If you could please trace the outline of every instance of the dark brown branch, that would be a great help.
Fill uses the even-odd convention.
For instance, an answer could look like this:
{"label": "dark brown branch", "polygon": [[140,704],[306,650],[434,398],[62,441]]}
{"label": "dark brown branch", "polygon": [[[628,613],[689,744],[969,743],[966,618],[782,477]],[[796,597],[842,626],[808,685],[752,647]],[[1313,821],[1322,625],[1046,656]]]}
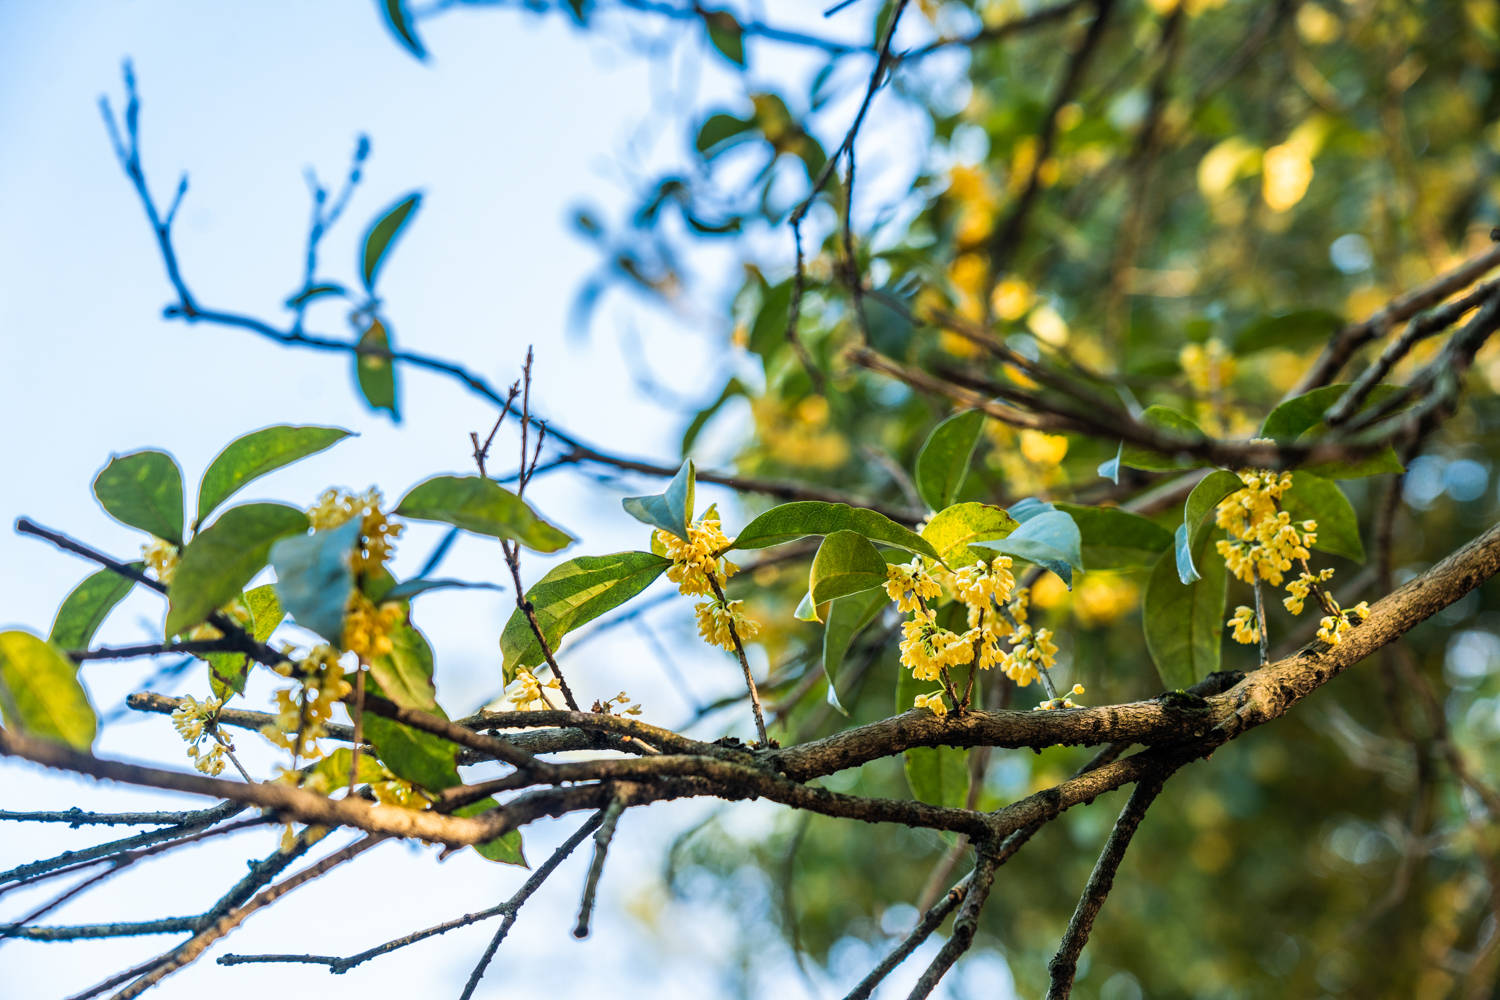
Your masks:
{"label": "dark brown branch", "polygon": [[923,916],[903,940],[858,984],[846,995],[845,1000],[868,1000],[877,986],[936,930],[953,910],[957,908],[967,895],[972,872],[941,897]]}
{"label": "dark brown branch", "polygon": [[590,923],[598,886],[611,842],[620,818],[628,804],[626,791],[621,791],[603,811],[602,819],[594,836],[595,846],[585,881],[577,920],[572,933],[575,938],[581,939],[588,938],[590,931]]}
{"label": "dark brown branch", "polygon": [[1161,790],[1168,773],[1150,777],[1138,783],[1118,818],[1089,878],[1057,951],[1049,964],[1050,982],[1047,1000],[1065,1000],[1070,996],[1079,956],[1088,938],[1095,918],[1112,888],[1115,876],[1131,841],[1147,811]]}
{"label": "dark brown branch", "polygon": [[908,1000],[921,1000],[929,995],[946,972],[972,944],[976,932],[980,914],[993,886],[995,873],[999,863],[993,855],[981,849],[978,854],[974,871],[969,875],[967,892],[960,903],[950,936],[908,994]]}

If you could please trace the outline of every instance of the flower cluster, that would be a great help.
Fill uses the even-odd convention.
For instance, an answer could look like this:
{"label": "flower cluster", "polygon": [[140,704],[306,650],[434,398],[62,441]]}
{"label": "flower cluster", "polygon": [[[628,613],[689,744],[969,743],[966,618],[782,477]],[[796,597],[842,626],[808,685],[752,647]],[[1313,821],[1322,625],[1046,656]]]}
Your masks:
{"label": "flower cluster", "polygon": [[354,653],[365,663],[394,651],[391,633],[405,623],[406,612],[401,602],[393,601],[376,605],[364,594],[356,590],[351,596],[346,615],[341,643],[344,649]]}
{"label": "flower cluster", "polygon": [[159,581],[165,584],[170,583],[180,561],[180,550],[176,545],[152,535],[151,542],[141,547],[143,560]]}
{"label": "flower cluster", "polygon": [[1244,644],[1258,643],[1260,636],[1260,629],[1255,611],[1248,606],[1240,605],[1236,609],[1228,624],[1233,629],[1233,637],[1235,641]]}
{"label": "flower cluster", "polygon": [[352,685],[344,679],[345,672],[337,650],[325,644],[317,646],[304,658],[295,663],[285,662],[277,668],[282,675],[295,677],[299,683],[274,693],[278,711],[276,721],[261,728],[261,734],[274,744],[292,752],[294,760],[300,757],[314,759],[323,756],[315,741],[326,735],[326,724],[332,716],[333,706],[350,693]]}
{"label": "flower cluster", "polygon": [[688,596],[709,596],[709,600],[698,602],[695,609],[700,634],[709,644],[734,652],[736,634],[742,644],[759,633],[759,625],[743,613],[743,600],[720,600],[716,593],[739,568],[722,555],[731,543],[720,527],[720,520],[711,508],[701,519],[688,526],[688,536],[686,540],[664,530],[655,531],[655,544],[673,562],[666,570],[667,578],[677,584],[681,593]]}
{"label": "flower cluster", "polygon": [[1355,626],[1349,619],[1349,615],[1354,614],[1361,622],[1370,615],[1368,601],[1362,601],[1351,609],[1342,609],[1329,594],[1329,601],[1332,606],[1332,613],[1323,617],[1316,638],[1332,646],[1339,645],[1343,639],[1343,634]]}
{"label": "flower cluster", "polygon": [[213,776],[221,774],[225,767],[225,758],[228,748],[217,730],[217,716],[223,702],[213,696],[200,702],[191,696],[185,696],[179,706],[171,714],[172,724],[182,738],[189,744],[188,753],[198,771]]}
{"label": "flower cluster", "polygon": [[1072,696],[1078,696],[1083,694],[1085,690],[1083,684],[1075,684],[1068,695],[1046,700],[1036,706],[1034,710],[1048,711],[1059,709],[1070,709],[1082,707],[1072,700]]}
{"label": "flower cluster", "polygon": [[633,703],[626,691],[622,691],[608,700],[595,700],[591,710],[597,713],[606,714],[613,714],[616,707],[620,709],[619,714],[639,716],[643,711],[639,703]]}
{"label": "flower cluster", "polygon": [[[972,663],[982,670],[998,669],[1019,686],[1027,686],[1055,665],[1058,650],[1050,629],[1033,629],[1027,622],[1027,591],[1017,591],[1010,556],[999,556],[949,571],[937,565],[929,572],[920,561],[887,567],[886,593],[899,609],[912,615],[902,626],[899,661],[919,681],[945,680],[946,669]],[[938,601],[945,593],[965,608],[968,628],[961,634],[939,626],[936,611],[928,603]],[[950,709],[943,689],[917,696],[913,705],[943,715]]]}
{"label": "flower cluster", "polygon": [[516,677],[506,694],[505,699],[513,711],[543,711],[557,708],[559,704],[548,697],[546,691],[560,692],[560,684],[557,678],[553,677],[544,682],[537,677],[531,669],[523,666],[518,668]]}
{"label": "flower cluster", "polygon": [[373,486],[361,495],[335,489],[325,490],[307,513],[314,531],[328,530],[342,526],[356,516],[362,519],[360,538],[353,560],[353,569],[360,574],[378,570],[392,555],[396,541],[405,526],[393,522],[381,511],[382,493]]}
{"label": "flower cluster", "polygon": [[1279,587],[1285,573],[1291,570],[1294,560],[1306,560],[1316,539],[1317,522],[1309,520],[1293,524],[1290,514],[1278,508],[1278,500],[1292,484],[1291,473],[1249,470],[1238,473],[1244,487],[1223,500],[1217,510],[1216,523],[1232,537],[1217,541],[1216,547],[1231,572],[1242,581],[1253,584],[1258,579]]}

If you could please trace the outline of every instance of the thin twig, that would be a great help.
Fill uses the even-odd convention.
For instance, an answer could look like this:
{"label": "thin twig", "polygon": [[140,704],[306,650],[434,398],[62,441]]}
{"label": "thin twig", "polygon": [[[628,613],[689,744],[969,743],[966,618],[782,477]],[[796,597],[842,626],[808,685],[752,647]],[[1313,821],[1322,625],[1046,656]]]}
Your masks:
{"label": "thin twig", "polygon": [[594,835],[595,846],[582,895],[578,917],[572,933],[575,938],[588,938],[590,931],[590,923],[598,886],[609,848],[619,820],[627,804],[626,795],[622,792],[613,799],[604,811],[601,823]]}

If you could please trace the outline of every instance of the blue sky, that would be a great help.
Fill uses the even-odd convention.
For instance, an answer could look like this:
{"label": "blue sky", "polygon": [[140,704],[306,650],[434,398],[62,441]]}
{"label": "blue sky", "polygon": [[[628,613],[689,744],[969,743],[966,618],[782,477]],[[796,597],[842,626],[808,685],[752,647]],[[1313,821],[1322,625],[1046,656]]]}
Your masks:
{"label": "blue sky", "polygon": [[[697,56],[681,53],[669,72],[562,22],[503,11],[447,15],[422,27],[435,62],[423,66],[398,49],[364,0],[223,5],[177,0],[0,4],[0,211],[6,238],[0,241],[0,514],[7,525],[23,514],[113,553],[133,557],[142,540],[98,509],[88,486],[110,454],[157,446],[177,456],[190,490],[225,442],[266,423],[335,424],[359,432],[332,452],[266,478],[240,498],[309,503],[324,486],[381,486],[391,501],[428,474],[468,469],[468,431],[486,428],[494,412],[453,382],[419,372],[405,373],[400,427],[370,413],[356,399],[344,356],[291,352],[243,333],[162,320],[169,291],[139,205],[111,155],[95,101],[103,93],[120,105],[120,59],[133,58],[142,91],[143,158],[156,193],[166,201],[182,169],[192,178],[175,230],[187,279],[201,303],[277,319],[281,300],[298,287],[307,215],[306,166],[330,183],[342,177],[357,133],[369,133],[374,151],[345,220],[323,246],[324,276],[352,282],[359,237],[373,215],[413,188],[425,191],[421,211],[385,267],[382,284],[397,344],[464,361],[498,385],[514,379],[528,344],[536,344],[538,409],[584,438],[627,453],[673,457],[681,418],[641,399],[625,377],[623,322],[640,323],[649,365],[677,391],[701,396],[723,363],[723,326],[678,326],[608,303],[588,340],[564,335],[574,294],[597,260],[566,223],[580,200],[621,211],[631,178],[618,164],[624,152],[647,164],[678,155],[686,126],[660,100],[667,82],[696,79]],[[465,853],[434,866],[432,851],[387,844],[379,876],[359,864],[322,880],[156,990],[159,997],[263,997],[269,989],[320,990],[325,996],[455,994],[490,930],[460,931],[332,979],[314,967],[214,966],[223,951],[351,951],[508,897],[523,876]],[[594,938],[578,944],[567,933],[586,861],[575,858],[524,911],[480,996],[512,996],[508,983],[547,981],[557,996],[635,995],[698,997],[718,994],[717,967],[730,961],[724,918],[667,900],[657,878],[663,843],[703,810],[659,807],[627,817],[610,860]],[[220,893],[245,858],[269,852],[276,834],[260,830],[131,872],[52,918],[61,924],[195,912]],[[457,712],[477,706],[499,686],[495,641],[511,595],[469,591],[425,597],[416,620],[435,641],[440,695]],[[9,996],[63,995],[171,945],[175,938],[147,938],[59,947],[12,942],[0,949],[0,975]],[[59,601],[90,567],[9,530],[0,533],[0,626],[45,630]],[[595,553],[642,545],[645,532],[619,512],[615,494],[561,475],[535,484],[534,503]],[[6,808],[170,806],[172,800],[0,764]],[[163,718],[128,718],[106,727],[96,750],[108,756],[175,761],[182,750]],[[573,686],[607,696],[623,686],[618,665],[650,660],[640,642],[624,636],[597,645],[569,674]],[[0,840],[0,867],[96,841],[98,832],[6,827]],[[688,704],[658,669],[639,667],[625,685],[660,722],[686,718]],[[108,643],[159,636],[160,603],[138,594],[119,608],[99,638]],[[83,677],[102,712],[142,684],[148,665],[92,663]],[[681,666],[699,698],[733,687],[736,678],[716,656],[689,645]],[[444,572],[475,579],[496,579],[499,551],[474,541],[458,548]],[[397,572],[411,573],[436,535],[417,527],[406,536]],[[805,993],[780,953],[765,960],[768,986]],[[542,826],[528,843],[534,863],[572,826]],[[337,307],[313,313],[313,331],[347,334]],[[623,914],[627,910],[675,929],[654,935]],[[710,94],[727,86],[710,64],[698,84]],[[989,984],[1004,973],[979,961],[971,975]],[[192,674],[165,687],[202,694]],[[768,817],[750,806],[743,820],[752,831]]]}

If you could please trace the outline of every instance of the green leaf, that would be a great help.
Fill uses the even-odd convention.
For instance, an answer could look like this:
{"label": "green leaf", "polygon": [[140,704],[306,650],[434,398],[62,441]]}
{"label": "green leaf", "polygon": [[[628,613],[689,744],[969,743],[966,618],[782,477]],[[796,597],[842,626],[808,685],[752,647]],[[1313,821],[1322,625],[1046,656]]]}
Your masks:
{"label": "green leaf", "polygon": [[1399,474],[1405,471],[1393,447],[1387,444],[1379,450],[1361,458],[1315,463],[1305,467],[1305,471],[1329,479],[1345,480],[1387,474]]}
{"label": "green leaf", "polygon": [[872,543],[857,531],[841,530],[826,535],[813,560],[810,573],[809,597],[815,606],[832,600],[883,586],[886,581],[887,563]]}
{"label": "green leaf", "polygon": [[1114,507],[1092,507],[1067,503],[1056,503],[1056,508],[1071,515],[1080,532],[1083,558],[1086,565],[1094,570],[1113,569],[1132,569],[1153,566],[1160,553],[1172,545],[1172,533],[1145,517]]}
{"label": "green leaf", "polygon": [[382,0],[381,9],[387,26],[399,42],[415,57],[420,60],[425,60],[427,52],[415,32],[412,20],[407,12],[405,0]]}
{"label": "green leaf", "polygon": [[199,524],[220,504],[250,482],[270,472],[328,448],[351,435],[349,431],[334,427],[278,425],[251,432],[230,443],[210,464],[203,477],[199,490],[196,520]]}
{"label": "green leaf", "polygon": [[502,586],[487,582],[473,582],[454,579],[433,579],[420,578],[405,581],[386,590],[381,596],[381,600],[409,600],[421,594],[437,590],[452,589],[480,589],[496,591],[504,590]]}
{"label": "green leaf", "polygon": [[[495,862],[529,868],[524,856],[521,831],[513,830],[491,840],[473,846],[475,851],[488,860]],[[498,807],[499,803],[491,796],[458,808],[451,815],[459,817],[471,817]]]}
{"label": "green leaf", "polygon": [[943,510],[954,502],[965,478],[985,420],[982,410],[968,410],[949,417],[939,424],[929,435],[918,454],[915,466],[915,480],[918,493],[933,511]]}
{"label": "green leaf", "polygon": [[975,542],[1003,539],[1019,527],[1019,522],[1002,507],[975,502],[966,502],[947,507],[932,517],[921,535],[935,550],[940,561],[954,568],[993,558],[987,554],[969,549]]}
{"label": "green leaf", "polygon": [[743,42],[743,30],[734,16],[727,11],[706,11],[702,13],[710,41],[716,49],[730,61],[741,68],[745,67],[745,58]]}
{"label": "green leaf", "polygon": [[[645,589],[670,565],[670,561],[653,553],[628,551],[609,555],[576,557],[556,566],[527,591],[526,596],[548,645],[555,651],[567,633],[621,605]],[[512,681],[518,666],[534,667],[544,661],[543,652],[523,612],[517,608],[511,615],[501,635],[502,666],[505,683]]]}
{"label": "green leaf", "polygon": [[533,509],[513,493],[484,477],[440,475],[416,485],[401,501],[394,513],[407,518],[443,522],[477,534],[518,542],[531,550],[544,553],[557,551],[569,545],[574,538],[540,518]]}
{"label": "green leaf", "polygon": [[1336,483],[1307,471],[1297,470],[1292,473],[1292,486],[1282,495],[1280,505],[1295,522],[1311,519],[1317,521],[1315,549],[1362,563],[1365,555],[1359,532],[1358,518],[1353,506]]}
{"label": "green leaf", "polygon": [[1029,561],[1054,573],[1071,589],[1073,569],[1083,570],[1080,530],[1069,514],[1060,510],[1047,510],[1029,517],[1011,533],[1002,539],[974,543],[976,547],[991,549]]}
{"label": "green leaf", "polygon": [[[368,405],[374,410],[385,410],[389,412],[394,423],[400,423],[395,364],[392,358],[386,356],[362,353],[355,353],[355,373],[357,384]],[[358,341],[359,348],[374,348],[389,352],[391,344],[388,328],[378,319],[372,318],[369,325]]]}
{"label": "green leaf", "polygon": [[794,618],[800,621],[822,623],[824,619],[817,605],[813,604],[810,592],[802,597],[794,611]]}
{"label": "green leaf", "polygon": [[[1167,454],[1125,443],[1118,459],[1119,464],[1133,468],[1151,471],[1162,471],[1200,467],[1207,464],[1204,460],[1182,455]],[[1141,417],[1142,422],[1166,433],[1186,439],[1203,439],[1205,435],[1197,424],[1181,412],[1170,407],[1154,405],[1145,410]]]}
{"label": "green leaf", "polygon": [[87,752],[97,732],[96,716],[77,677],[77,666],[58,649],[36,636],[22,631],[0,631],[0,710],[7,726]]}
{"label": "green leaf", "polygon": [[1322,343],[1343,325],[1343,319],[1339,315],[1323,310],[1309,309],[1269,316],[1256,321],[1242,328],[1230,338],[1234,353],[1245,354],[1274,347],[1298,348]]}
{"label": "green leaf", "polygon": [[[953,807],[965,806],[969,785],[968,750],[950,747],[916,747],[904,751],[904,768],[908,784],[915,799],[931,804]],[[908,669],[899,669],[896,691],[896,712],[902,713],[912,710],[914,696],[932,692],[940,686],[937,681],[916,681]],[[962,692],[971,668],[967,666],[950,670],[956,687]]]}
{"label": "green leaf", "polygon": [[691,459],[685,459],[663,494],[626,498],[622,500],[623,509],[638,521],[666,531],[685,541],[688,539],[688,526],[692,522],[695,508],[695,469]]}
{"label": "green leaf", "polygon": [[742,119],[727,113],[715,113],[707,118],[700,127],[695,138],[695,149],[706,159],[710,159],[736,143],[750,138],[754,123],[753,119]]}
{"label": "green leaf", "polygon": [[315,299],[330,295],[347,296],[347,291],[342,285],[335,283],[320,283],[307,287],[287,299],[285,304],[290,308],[296,309],[304,306]]}
{"label": "green leaf", "polygon": [[727,402],[738,396],[746,396],[747,392],[743,383],[737,378],[730,378],[721,394],[715,401],[696,413],[684,432],[680,447],[681,453],[685,454],[691,450],[699,435],[713,417]]}
{"label": "green leaf", "polygon": [[[367,711],[363,717],[364,732],[384,765],[394,774],[427,790],[435,792],[461,783],[456,764],[456,745],[436,735],[401,724]],[[368,687],[376,696],[390,697],[372,674],[367,680]],[[433,714],[447,718],[440,708],[433,708]]]}
{"label": "green leaf", "polygon": [[[1259,436],[1272,438],[1280,443],[1292,443],[1305,436],[1316,436],[1326,428],[1323,422],[1324,413],[1349,389],[1349,384],[1338,384],[1319,388],[1282,403],[1272,410],[1264,422]],[[1399,474],[1405,470],[1393,448],[1388,445],[1362,458],[1318,463],[1304,467],[1308,471],[1328,479],[1350,479],[1385,474]],[[1402,388],[1394,385],[1376,385],[1366,399],[1366,405],[1377,405]]]}
{"label": "green leaf", "polygon": [[355,783],[366,784],[387,779],[391,775],[370,753],[361,753],[356,764],[353,758],[353,753],[350,747],[338,747],[309,769],[309,781],[303,787],[310,786],[325,794],[347,787],[351,766],[355,767]]}
{"label": "green leaf", "polygon": [[169,610],[165,628],[166,635],[178,635],[209,617],[214,610],[239,596],[243,587],[266,565],[273,543],[289,535],[305,533],[309,521],[302,511],[286,505],[270,503],[256,503],[231,508],[195,537],[183,551],[181,561],[168,587]]}
{"label": "green leaf", "polygon": [[93,491],[105,511],[116,520],[179,546],[182,542],[184,522],[183,484],[181,471],[173,458],[162,451],[146,450],[112,458],[94,480]]}
{"label": "green leaf", "polygon": [[[276,596],[274,584],[266,584],[245,592],[242,599],[250,614],[249,632],[259,642],[267,641],[286,616]],[[209,682],[214,696],[226,701],[233,693],[242,694],[250,665],[249,657],[239,653],[210,653],[204,657],[209,667]]]}
{"label": "green leaf", "polygon": [[1119,484],[1121,462],[1124,452],[1123,442],[1118,446],[1116,456],[1100,464],[1097,469],[1097,474],[1103,478],[1108,479],[1115,484]]}
{"label": "green leaf", "polygon": [[409,625],[404,625],[390,632],[392,652],[371,659],[369,676],[375,679],[388,699],[403,707],[436,714],[440,711],[436,701],[433,680],[433,654],[430,646],[420,631]]}
{"label": "green leaf", "polygon": [[364,237],[362,256],[362,278],[366,289],[372,292],[380,269],[391,246],[420,205],[422,196],[420,192],[413,192],[391,207],[374,222]]}
{"label": "green leaf", "polygon": [[822,650],[823,669],[828,680],[830,692],[829,702],[845,714],[843,703],[852,692],[840,688],[839,677],[847,653],[854,640],[880,613],[889,602],[889,598],[882,589],[873,589],[834,600],[828,605]]}
{"label": "green leaf", "polygon": [[[63,601],[54,620],[48,641],[62,650],[86,650],[98,629],[111,611],[131,590],[136,582],[106,569],[93,574],[76,586]],[[143,562],[130,563],[131,568],[138,570],[143,568]]]}
{"label": "green leaf", "polygon": [[1174,556],[1181,582],[1187,584],[1198,578],[1199,574],[1193,562],[1192,553],[1207,518],[1225,498],[1243,488],[1244,484],[1235,473],[1224,470],[1216,470],[1197,483],[1185,502],[1183,524],[1178,526],[1174,536]]}
{"label": "green leaf", "polygon": [[755,518],[741,531],[730,547],[736,549],[759,549],[814,535],[825,535],[842,530],[855,531],[873,542],[888,545],[932,558],[938,558],[938,552],[929,541],[878,512],[845,504],[820,501],[795,501],[771,508]]}
{"label": "green leaf", "polygon": [[1219,668],[1228,577],[1224,562],[1215,551],[1214,542],[1217,532],[1204,530],[1195,541],[1191,554],[1202,575],[1190,584],[1183,584],[1178,576],[1175,552],[1164,552],[1148,580],[1143,601],[1144,630],[1148,649],[1163,684],[1169,690],[1186,688]]}
{"label": "green leaf", "polygon": [[275,593],[281,605],[299,626],[309,629],[335,645],[341,643],[347,605],[354,588],[352,557],[362,529],[362,522],[357,517],[336,528],[301,536],[283,538],[272,545],[268,556],[276,572]]}

